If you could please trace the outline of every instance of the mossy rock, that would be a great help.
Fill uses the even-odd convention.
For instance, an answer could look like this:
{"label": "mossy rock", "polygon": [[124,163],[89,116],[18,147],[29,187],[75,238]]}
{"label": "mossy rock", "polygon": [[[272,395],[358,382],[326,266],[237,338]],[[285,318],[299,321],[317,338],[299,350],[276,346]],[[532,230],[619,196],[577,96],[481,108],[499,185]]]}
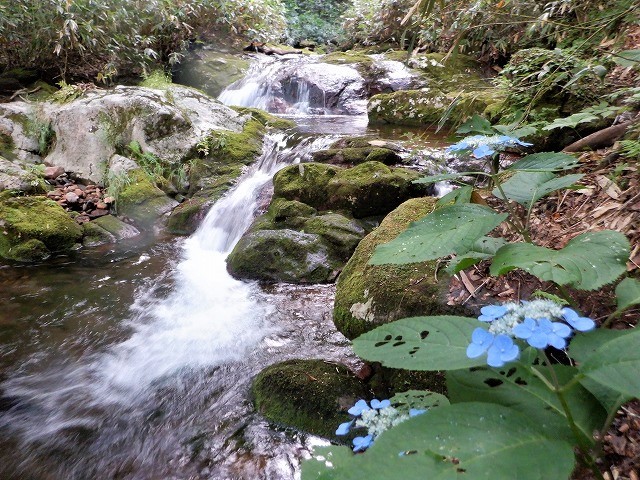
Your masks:
{"label": "mossy rock", "polygon": [[274,187],[274,195],[277,197],[282,197],[289,200],[296,200],[311,206],[317,209],[324,209],[328,200],[327,187],[330,180],[336,176],[341,169],[335,166],[317,163],[300,163],[302,164],[288,166],[277,172],[273,179]]}
{"label": "mossy rock", "polygon": [[342,261],[326,244],[319,235],[303,233],[289,229],[263,230],[251,231],[240,239],[227,259],[228,270],[235,277],[254,280],[300,283],[327,283],[334,280],[338,270],[342,265]]}
{"label": "mossy rock", "polygon": [[385,123],[401,125],[417,126],[434,125],[440,122],[444,117],[444,124],[450,126],[458,125],[475,114],[482,114],[493,105],[502,106],[505,95],[504,90],[496,89],[444,93],[433,89],[408,90],[375,95],[369,100],[368,107],[369,120],[373,123]]}
{"label": "mossy rock", "polygon": [[115,242],[116,238],[115,236],[94,222],[87,222],[82,226],[83,230],[83,235],[82,244],[86,247],[92,247]]}
{"label": "mossy rock", "polygon": [[317,213],[316,209],[304,203],[294,200],[287,200],[283,198],[274,198],[270,204],[267,214],[276,222],[280,222],[290,218],[309,218]]}
{"label": "mossy rock", "polygon": [[81,239],[83,233],[82,229],[57,203],[42,196],[24,197],[12,197],[5,194],[0,201],[0,256],[6,258],[19,261],[34,261],[46,258],[52,254],[70,252]]}
{"label": "mossy rock", "polygon": [[423,192],[422,187],[411,183],[421,176],[417,173],[403,168],[392,169],[379,162],[366,162],[354,167],[339,172],[327,183],[328,207],[334,209],[344,209],[350,211],[353,216],[357,218],[386,214],[406,200]]}
{"label": "mossy rock", "polygon": [[368,398],[367,387],[344,366],[319,360],[289,360],[268,367],[258,374],[253,382],[252,393],[256,410],[273,423],[340,442],[344,442],[344,438],[335,436],[335,431],[339,424],[350,420],[347,410],[360,398]]}
{"label": "mossy rock", "polygon": [[263,126],[282,130],[286,130],[295,127],[296,125],[294,121],[278,117],[258,108],[250,107],[242,107],[232,106],[231,108],[244,115],[250,115],[255,120],[261,123]]}
{"label": "mossy rock", "polygon": [[189,235],[195,232],[206,215],[207,207],[211,203],[206,198],[194,197],[185,201],[176,207],[171,213],[167,221],[166,229],[170,233],[178,235]]}
{"label": "mossy rock", "polygon": [[200,89],[216,99],[224,89],[244,76],[249,67],[250,63],[246,58],[235,53],[229,53],[205,49],[196,49],[187,56],[180,64],[180,68],[175,77],[175,82]]}
{"label": "mossy rock", "polygon": [[367,148],[371,147],[371,137],[345,137],[339,139],[330,145],[328,149],[360,148]]}
{"label": "mossy rock", "polygon": [[324,55],[321,59],[322,63],[337,65],[346,65],[359,64],[366,67],[372,64],[374,60],[368,55],[362,52],[349,50],[344,52],[334,52]]}
{"label": "mossy rock", "polygon": [[348,260],[360,241],[364,238],[366,232],[362,225],[355,219],[350,219],[341,214],[328,212],[309,218],[304,224],[302,228],[305,233],[311,233],[320,235],[326,242],[327,241],[345,263]]}
{"label": "mossy rock", "polygon": [[154,184],[148,176],[141,171],[134,171],[132,174],[132,182],[124,187],[120,192],[117,199],[116,206],[118,214],[132,219],[139,225],[143,227],[148,227],[152,225],[160,218],[171,211],[178,203],[174,200],[166,196],[164,192]]}
{"label": "mossy rock", "polygon": [[390,149],[377,147],[368,146],[366,147],[329,149],[317,151],[312,153],[313,162],[336,164],[346,164],[355,165],[370,161],[377,161],[389,165],[400,163],[402,159],[397,153]]}
{"label": "mossy rock", "polygon": [[89,223],[95,224],[112,235],[118,240],[130,238],[140,234],[139,230],[133,226],[124,222],[112,215],[105,215],[94,220]]}
{"label": "mossy rock", "polygon": [[368,262],[377,246],[393,240],[412,223],[434,210],[436,199],[429,197],[410,199],[398,207],[385,218],[379,227],[362,240],[337,280],[334,310],[334,322],[338,330],[351,340],[380,325],[402,318],[414,316],[460,313],[447,305],[445,299],[449,281],[449,277],[441,271],[436,275],[437,261],[432,261],[400,265],[369,265]]}

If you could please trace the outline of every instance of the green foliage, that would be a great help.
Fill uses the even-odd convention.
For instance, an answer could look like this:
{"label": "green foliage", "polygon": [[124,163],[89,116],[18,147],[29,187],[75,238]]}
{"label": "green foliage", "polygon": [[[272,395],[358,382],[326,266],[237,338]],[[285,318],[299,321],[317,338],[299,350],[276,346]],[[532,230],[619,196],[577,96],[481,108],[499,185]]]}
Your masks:
{"label": "green foliage", "polygon": [[53,101],[60,103],[66,103],[70,102],[84,94],[84,90],[80,86],[68,84],[64,80],[58,83],[59,90],[53,93],[52,97]]}
{"label": "green foliage", "polygon": [[640,50],[637,49],[633,50],[626,50],[618,52],[614,57],[614,61],[619,65],[626,67],[638,67],[640,63]]}
{"label": "green foliage", "polygon": [[442,207],[418,221],[411,224],[408,229],[392,241],[377,248],[370,262],[372,265],[411,263],[434,259],[454,253],[463,254],[472,249],[476,241],[490,231],[507,218],[507,214],[499,214],[488,207],[472,204],[456,204]]}
{"label": "green foliage", "polygon": [[617,310],[621,311],[635,305],[640,304],[640,281],[632,278],[626,278],[618,284],[615,291],[618,303],[617,304]]}
{"label": "green foliage", "polygon": [[640,159],[640,140],[621,140],[619,143],[619,150],[620,154],[626,158],[631,159]]}
{"label": "green foliage", "polygon": [[584,176],[580,174],[573,174],[560,177],[551,172],[541,172],[519,171],[501,185],[501,189],[497,188],[492,191],[493,195],[504,200],[512,200],[524,206],[525,208],[530,209],[535,202],[552,192],[572,186]]}
{"label": "green foliage", "polygon": [[406,318],[377,328],[358,337],[353,343],[354,353],[370,361],[379,361],[385,366],[410,370],[428,371],[461,369],[484,364],[484,359],[469,359],[464,354],[473,331],[478,325],[478,320],[454,316],[435,316],[431,317],[422,317]]}
{"label": "green foliage", "polygon": [[620,107],[610,105],[605,102],[601,102],[599,105],[588,107],[579,112],[563,118],[558,118],[549,124],[543,127],[542,130],[549,131],[561,128],[574,128],[583,123],[590,123],[613,117],[621,111]]}
{"label": "green foliage", "polygon": [[178,62],[191,41],[199,35],[206,35],[212,30],[226,29],[255,38],[277,41],[285,32],[284,7],[280,0],[227,0],[223,2],[211,0],[162,0],[140,0],[133,9],[130,0],[107,0],[99,2],[91,0],[13,0],[5,5],[0,22],[0,66],[34,68],[48,73],[52,77],[59,74],[65,80],[70,76],[108,82],[120,74],[132,74],[145,72],[157,65],[172,65]]}
{"label": "green foliage", "polygon": [[329,1],[313,0],[282,0],[286,7],[286,15],[288,27],[288,39],[290,43],[294,44],[303,40],[309,40],[321,43],[328,43],[331,41],[335,41],[340,38],[341,22],[340,18],[350,3],[348,0],[333,0]]}

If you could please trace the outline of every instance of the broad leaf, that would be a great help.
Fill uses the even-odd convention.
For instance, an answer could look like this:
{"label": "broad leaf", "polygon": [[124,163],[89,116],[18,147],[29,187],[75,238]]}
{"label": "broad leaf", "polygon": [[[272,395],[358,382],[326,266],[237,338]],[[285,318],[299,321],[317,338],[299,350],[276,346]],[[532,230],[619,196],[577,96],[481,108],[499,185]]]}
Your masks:
{"label": "broad leaf", "polygon": [[311,459],[306,460],[301,463],[301,471],[302,479],[307,480],[340,480],[340,470],[348,467],[357,460],[350,448],[341,446],[331,446],[327,447],[317,447],[313,449],[313,455]]}
{"label": "broad leaf", "polygon": [[[541,172],[519,171],[502,185],[502,193],[497,187],[492,191],[493,195],[499,198],[515,201],[528,208],[539,199],[554,191],[572,186],[584,176],[581,174],[575,174],[558,177],[553,172]],[[506,198],[503,197],[503,191]]]}
{"label": "broad leaf", "polygon": [[471,118],[463,123],[456,131],[457,134],[477,133],[489,135],[495,134],[496,130],[492,127],[490,122],[486,119],[476,114],[474,114]]}
{"label": "broad leaf", "polygon": [[548,131],[560,128],[574,128],[578,125],[582,123],[586,123],[598,120],[601,118],[589,112],[580,112],[564,118],[558,118],[542,129]]}
{"label": "broad leaf", "polygon": [[[569,356],[576,362],[578,367],[581,367],[600,347],[607,342],[620,337],[626,334],[627,330],[613,330],[604,328],[600,328],[593,331],[584,333],[577,334],[571,341],[569,347]],[[605,386],[589,378],[583,378],[580,383],[597,398],[607,411],[615,411],[624,403],[632,398],[632,397]]]}
{"label": "broad leaf", "polygon": [[626,331],[617,338],[608,341],[599,346],[586,360],[581,368],[581,372],[589,378],[607,387],[630,397],[640,397],[640,350],[640,329],[632,329]]}
{"label": "broad leaf", "polygon": [[466,355],[466,350],[471,340],[472,333],[477,327],[487,327],[476,319],[454,316],[432,316],[407,318],[383,325],[356,338],[353,342],[353,349],[356,354],[366,360],[379,362],[388,367],[427,371],[453,370],[486,364],[486,358],[469,359]]}
{"label": "broad leaf", "polygon": [[426,409],[427,410],[438,407],[445,406],[450,404],[449,400],[446,396],[427,390],[412,390],[400,393],[399,393],[390,398],[392,405],[402,408]]}
{"label": "broad leaf", "polygon": [[453,190],[436,201],[436,206],[439,207],[444,206],[449,204],[470,203],[473,191],[473,186],[463,186]]}
{"label": "broad leaf", "polygon": [[543,152],[529,155],[528,155],[517,161],[508,168],[508,170],[532,171],[543,172],[553,172],[575,168],[579,165],[579,160],[574,156],[560,152]]}
{"label": "broad leaf", "polygon": [[411,223],[407,230],[390,242],[377,247],[369,263],[374,265],[389,264],[401,264],[419,262],[435,259],[455,253],[464,253],[472,249],[476,241],[489,232],[507,218],[508,214],[499,214],[490,208],[474,204],[454,204],[437,209],[416,222]]}
{"label": "broad leaf", "polygon": [[630,253],[629,242],[622,233],[607,230],[598,232],[588,232],[575,237],[562,250],[554,250],[525,243],[515,243],[506,245],[497,251],[489,272],[495,276],[503,274],[516,268],[520,268],[545,281],[552,281],[560,285],[570,285],[581,290],[593,290],[612,282],[626,271],[626,262]]}
{"label": "broad leaf", "polygon": [[342,456],[331,459],[336,475],[331,477],[308,477],[303,475],[303,480],[314,478],[334,478],[342,480],[426,480],[459,480],[463,479],[484,480],[503,480],[516,478],[522,480],[557,479],[568,478],[574,467],[575,462],[572,445],[553,436],[549,436],[524,414],[500,405],[473,402],[440,407],[437,414],[425,414],[414,417],[381,434],[365,454],[353,456],[350,462],[343,462]]}
{"label": "broad leaf", "polygon": [[[549,434],[569,442],[576,442],[575,437],[567,421],[566,416],[559,399],[540,379],[531,372],[531,362],[507,364],[503,369],[485,368],[447,372],[447,390],[452,403],[475,401],[495,403],[513,408],[526,415]],[[592,431],[601,429],[606,419],[607,413],[597,400],[579,383],[565,392],[565,397],[571,408],[571,413],[584,441],[593,443]],[[554,365],[554,370],[561,385],[567,384],[577,373],[576,368],[560,365]],[[536,367],[549,380],[549,374],[541,365]]]}
{"label": "broad leaf", "polygon": [[456,273],[469,267],[483,260],[492,258],[501,247],[507,244],[506,240],[500,237],[496,238],[486,236],[479,239],[469,251],[463,254],[455,256],[449,263],[446,270],[450,273]]}
{"label": "broad leaf", "polygon": [[630,67],[637,66],[640,61],[640,52],[639,48],[634,50],[625,50],[618,53],[613,59],[616,63],[624,67]]}
{"label": "broad leaf", "polygon": [[617,310],[622,311],[633,305],[640,304],[640,281],[632,278],[626,278],[618,284],[615,291],[617,299]]}

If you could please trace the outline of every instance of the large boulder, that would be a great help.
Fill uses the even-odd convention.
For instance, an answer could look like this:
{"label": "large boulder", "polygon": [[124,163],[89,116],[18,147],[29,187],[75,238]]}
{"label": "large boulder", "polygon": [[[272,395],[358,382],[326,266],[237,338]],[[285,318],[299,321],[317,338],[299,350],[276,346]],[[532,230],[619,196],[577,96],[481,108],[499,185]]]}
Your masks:
{"label": "large boulder", "polygon": [[82,240],[83,230],[57,203],[42,196],[24,197],[13,197],[6,194],[0,197],[0,257],[20,261],[36,261],[44,259],[53,254],[69,252]]}
{"label": "large boulder", "polygon": [[319,360],[289,360],[268,367],[258,374],[252,384],[252,392],[256,410],[273,423],[338,441],[345,441],[334,434],[339,424],[349,420],[348,410],[359,398],[368,398],[369,394],[367,386],[354,375],[344,366]]}
{"label": "large boulder", "polygon": [[325,208],[328,200],[327,186],[330,180],[336,176],[341,169],[336,166],[317,163],[303,163],[286,167],[277,172],[273,179],[274,187],[274,196],[278,197],[282,197],[289,200],[296,200],[309,205],[315,208]]}
{"label": "large boulder", "polygon": [[376,247],[381,244],[389,242],[407,228],[410,223],[433,211],[437,199],[429,197],[408,200],[386,216],[381,225],[361,241],[340,275],[336,285],[336,294],[334,310],[334,322],[338,330],[351,340],[380,325],[405,317],[452,313],[453,309],[446,304],[446,293],[449,282],[449,276],[439,271],[436,276],[437,261],[431,261],[400,265],[372,265],[368,263]]}
{"label": "large boulder", "polygon": [[137,171],[131,174],[131,182],[125,185],[119,193],[116,203],[116,208],[119,215],[127,217],[133,220],[135,224],[143,228],[149,227],[155,224],[158,219],[167,215],[178,205],[178,202],[166,195],[161,189],[157,187],[145,173],[141,171]]}
{"label": "large boulder", "polygon": [[0,132],[11,137],[15,156],[28,161],[37,155],[51,165],[63,167],[67,172],[75,172],[77,176],[98,183],[105,183],[106,168],[113,155],[120,152],[133,142],[137,143],[143,152],[157,157],[170,164],[178,164],[193,157],[199,143],[211,131],[241,132],[247,118],[200,92],[186,87],[168,86],[164,89],[120,86],[110,90],[88,90],[79,97],[63,103],[51,101],[34,104],[18,101],[0,105]]}

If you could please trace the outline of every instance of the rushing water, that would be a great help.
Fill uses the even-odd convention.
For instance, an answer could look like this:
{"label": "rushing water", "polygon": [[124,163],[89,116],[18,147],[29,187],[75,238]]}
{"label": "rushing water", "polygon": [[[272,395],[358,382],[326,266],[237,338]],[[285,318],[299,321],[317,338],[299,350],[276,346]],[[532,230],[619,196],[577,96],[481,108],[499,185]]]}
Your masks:
{"label": "rushing water", "polygon": [[[296,142],[281,134],[267,136],[263,154],[229,194],[215,204],[196,233],[188,239],[148,238],[85,252],[39,266],[0,266],[0,479],[67,480],[104,479],[245,479],[292,480],[299,476],[298,462],[319,439],[270,427],[253,411],[248,392],[251,379],[267,365],[290,358],[319,358],[356,365],[345,338],[336,332],[331,320],[333,286],[276,285],[266,291],[254,283],[235,280],[226,271],[225,258],[258,212],[273,174],[284,165],[306,159],[309,152],[328,146],[338,135],[367,133],[366,116],[309,115],[309,92],[300,87],[292,101],[299,126]],[[249,78],[225,100],[231,103],[262,106],[274,101],[268,86]]]}

